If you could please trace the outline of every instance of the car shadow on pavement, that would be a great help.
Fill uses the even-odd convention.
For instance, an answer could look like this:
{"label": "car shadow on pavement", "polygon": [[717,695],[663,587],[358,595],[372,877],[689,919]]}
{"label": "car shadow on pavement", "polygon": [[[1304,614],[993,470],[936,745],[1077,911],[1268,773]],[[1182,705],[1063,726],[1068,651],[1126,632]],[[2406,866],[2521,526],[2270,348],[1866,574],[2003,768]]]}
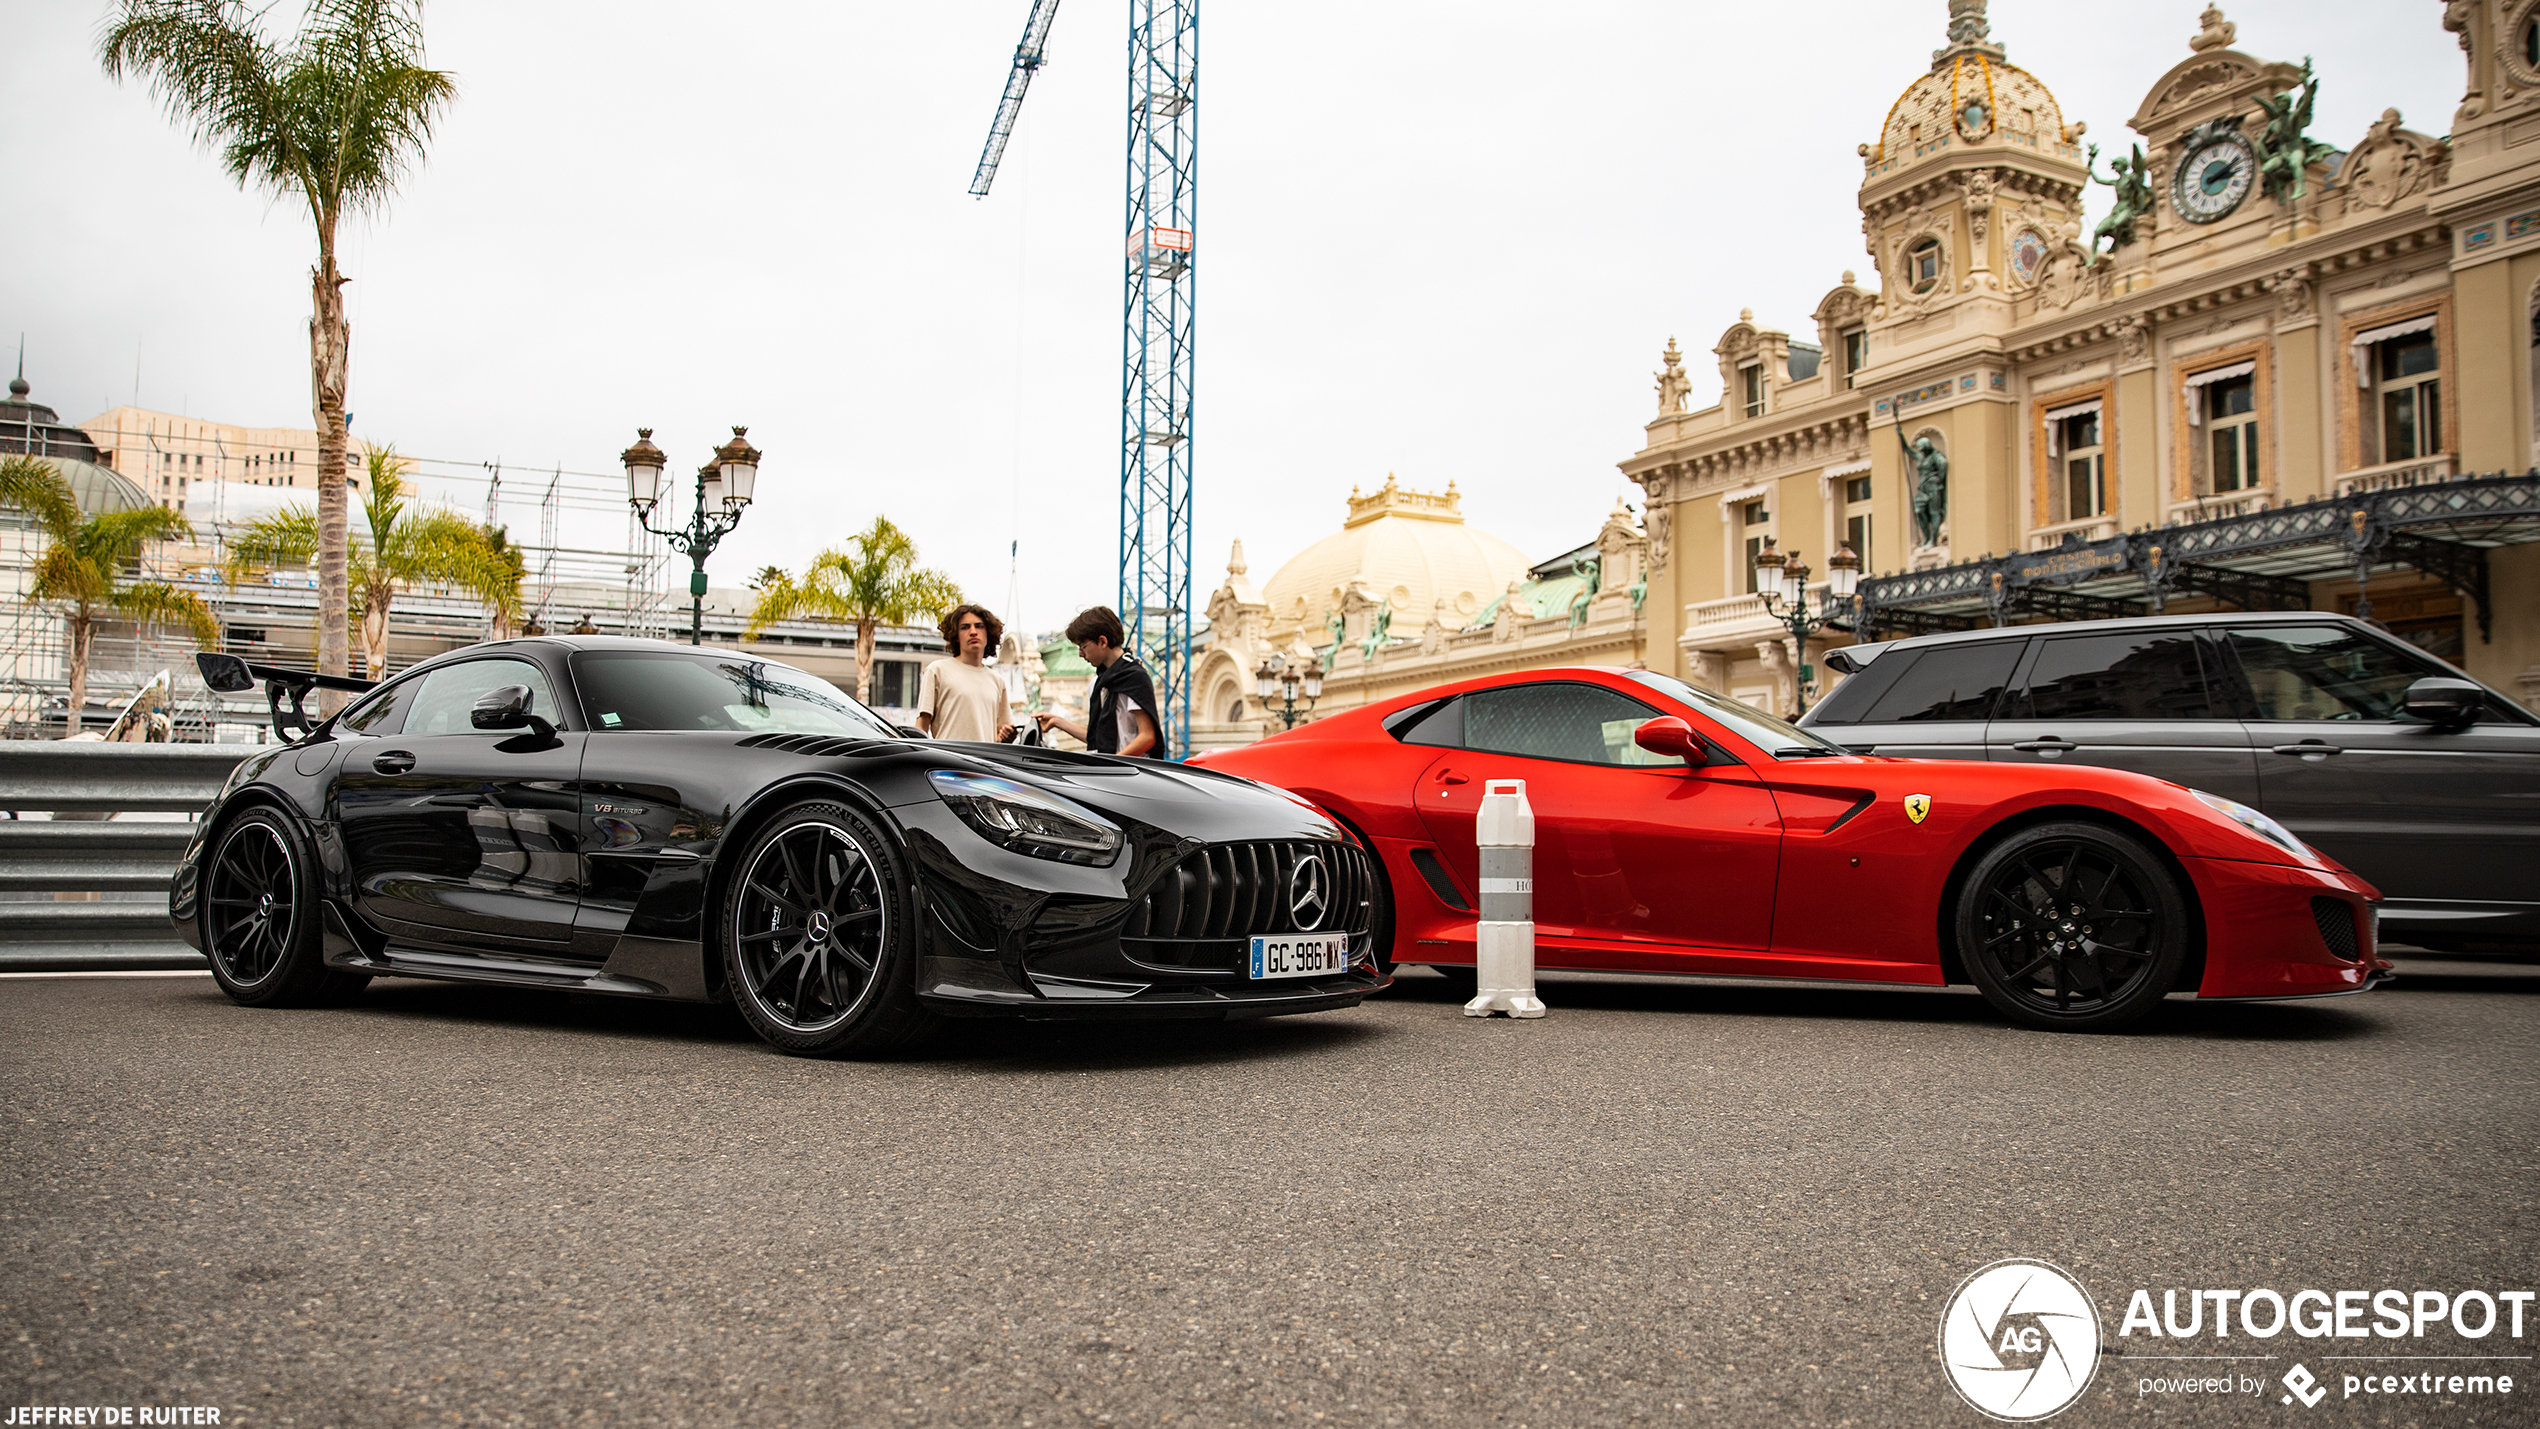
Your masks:
{"label": "car shadow on pavement", "polygon": [[[1388,1034],[1378,1026],[1307,1013],[1290,1017],[1228,1021],[1028,1021],[1001,1019],[945,1019],[937,1030],[907,1048],[870,1060],[905,1065],[937,1064],[1010,1069],[1124,1070],[1150,1066],[1207,1064],[1311,1056]],[[381,978],[333,1015],[429,1023],[447,1028],[480,1027],[755,1048],[762,1044],[733,1007],[398,978]],[[227,1006],[227,999],[206,985],[206,1002]]]}
{"label": "car shadow on pavement", "polygon": [[[1556,1017],[1562,1009],[1684,1013],[1731,1017],[1828,1019],[1996,1028],[2015,1035],[2157,1037],[2258,1041],[2331,1041],[2376,1035],[2380,1025],[2349,999],[2272,1002],[2201,1003],[2191,998],[2171,997],[2133,1025],[2102,1034],[2043,1033],[2014,1024],[1990,1006],[1974,988],[1965,986],[1877,988],[1853,984],[1822,986],[1754,980],[1719,980],[1554,972],[1539,978],[1539,991]],[[1386,998],[1450,1005],[1460,1004],[1471,994],[1460,984],[1421,970],[1402,970]]]}

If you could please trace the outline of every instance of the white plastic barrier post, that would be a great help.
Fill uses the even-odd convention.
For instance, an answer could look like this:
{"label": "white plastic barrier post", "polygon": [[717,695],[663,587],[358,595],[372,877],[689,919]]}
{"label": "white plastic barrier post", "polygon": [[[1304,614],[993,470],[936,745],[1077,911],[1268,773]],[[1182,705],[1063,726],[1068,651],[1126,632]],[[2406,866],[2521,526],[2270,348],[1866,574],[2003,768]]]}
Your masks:
{"label": "white plastic barrier post", "polygon": [[1466,1016],[1483,1017],[1498,1013],[1517,1018],[1545,1017],[1547,1009],[1536,995],[1532,879],[1534,820],[1522,780],[1488,780],[1477,819],[1481,907],[1477,935],[1477,994],[1464,1008]]}

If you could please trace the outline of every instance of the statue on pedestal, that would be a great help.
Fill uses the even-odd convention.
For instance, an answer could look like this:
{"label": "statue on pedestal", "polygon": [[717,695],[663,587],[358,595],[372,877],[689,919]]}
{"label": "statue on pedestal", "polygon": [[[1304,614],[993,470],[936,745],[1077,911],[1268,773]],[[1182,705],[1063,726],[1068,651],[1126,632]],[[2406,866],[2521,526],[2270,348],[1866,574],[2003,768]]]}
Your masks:
{"label": "statue on pedestal", "polygon": [[1925,546],[1938,545],[1945,526],[1947,511],[1948,460],[1927,435],[1907,442],[1899,415],[1897,432],[1911,476],[1909,487],[1919,543]]}

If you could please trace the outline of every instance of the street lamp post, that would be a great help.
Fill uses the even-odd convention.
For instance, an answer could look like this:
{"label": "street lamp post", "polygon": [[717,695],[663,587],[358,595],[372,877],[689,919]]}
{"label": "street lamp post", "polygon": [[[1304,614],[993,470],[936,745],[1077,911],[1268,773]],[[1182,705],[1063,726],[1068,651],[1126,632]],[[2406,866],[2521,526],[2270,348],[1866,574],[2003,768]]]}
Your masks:
{"label": "street lamp post", "polygon": [[639,441],[621,454],[629,485],[629,502],[644,530],[664,538],[673,548],[691,557],[692,646],[701,645],[702,598],[707,589],[706,562],[722,538],[737,526],[745,508],[752,502],[761,452],[745,442],[746,427],[734,426],[732,440],[714,451],[714,458],[697,472],[694,509],[686,528],[656,528],[649,518],[662,498],[666,455],[650,441],[652,428],[639,428]]}
{"label": "street lamp post", "polygon": [[[1284,706],[1272,711],[1282,718],[1284,728],[1292,729],[1300,716],[1309,712],[1319,698],[1322,688],[1322,672],[1319,662],[1308,662],[1301,670],[1273,652],[1256,672],[1256,693],[1267,709],[1274,696],[1283,697]],[[1300,711],[1296,702],[1301,684],[1308,706]]]}
{"label": "street lamp post", "polygon": [[1848,612],[1857,586],[1862,559],[1844,542],[1828,560],[1827,587],[1813,612],[1808,605],[1807,583],[1810,571],[1797,550],[1784,557],[1768,535],[1755,561],[1757,590],[1769,613],[1791,633],[1794,642],[1797,714],[1806,713],[1805,690],[1814,673],[1806,658],[1806,639]]}

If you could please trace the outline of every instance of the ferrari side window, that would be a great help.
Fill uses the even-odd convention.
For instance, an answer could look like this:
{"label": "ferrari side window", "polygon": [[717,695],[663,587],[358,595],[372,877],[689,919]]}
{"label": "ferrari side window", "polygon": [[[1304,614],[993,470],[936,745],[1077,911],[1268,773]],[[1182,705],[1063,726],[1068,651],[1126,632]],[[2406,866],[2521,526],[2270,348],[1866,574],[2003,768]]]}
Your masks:
{"label": "ferrari side window", "polygon": [[1536,758],[1618,766],[1683,765],[1681,758],[1644,751],[1634,742],[1633,731],[1661,712],[1614,690],[1584,683],[1552,682],[1479,691],[1463,697],[1463,743],[1466,748]]}
{"label": "ferrari side window", "polygon": [[2025,642],[2022,638],[1940,646],[1923,650],[1861,719],[1864,724],[1951,721],[1981,721],[1990,719]]}
{"label": "ferrari side window", "polygon": [[2216,718],[2199,657],[2200,642],[2191,630],[2171,630],[2044,639],[2021,693],[2013,699],[2005,716],[2038,719],[2118,719],[2154,721]]}
{"label": "ferrari side window", "polygon": [[1404,712],[1392,718],[1400,723],[1389,722],[1389,727],[1403,743],[1424,746],[1461,747],[1463,743],[1463,699],[1449,699],[1429,706]]}
{"label": "ferrari side window", "polygon": [[532,693],[531,711],[561,724],[559,709],[546,676],[535,664],[519,659],[501,658],[469,661],[428,671],[408,715],[403,734],[421,736],[475,733],[469,716],[476,701],[492,690],[513,685],[527,685]]}

